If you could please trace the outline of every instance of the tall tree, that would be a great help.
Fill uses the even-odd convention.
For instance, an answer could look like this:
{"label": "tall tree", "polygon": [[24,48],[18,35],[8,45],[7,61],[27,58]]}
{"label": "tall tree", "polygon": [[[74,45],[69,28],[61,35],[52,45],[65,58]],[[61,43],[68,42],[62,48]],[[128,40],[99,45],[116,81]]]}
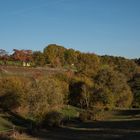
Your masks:
{"label": "tall tree", "polygon": [[75,106],[82,108],[89,108],[90,102],[90,98],[91,90],[90,86],[85,83],[86,82],[80,81],[76,81],[78,82],[74,82],[70,83],[69,90],[70,91],[69,98],[69,103]]}
{"label": "tall tree", "polygon": [[44,47],[44,52],[43,52],[46,59],[46,62],[50,64],[54,67],[59,67],[64,65],[64,53],[66,49],[63,47],[55,44],[52,44],[48,45],[45,49]]}

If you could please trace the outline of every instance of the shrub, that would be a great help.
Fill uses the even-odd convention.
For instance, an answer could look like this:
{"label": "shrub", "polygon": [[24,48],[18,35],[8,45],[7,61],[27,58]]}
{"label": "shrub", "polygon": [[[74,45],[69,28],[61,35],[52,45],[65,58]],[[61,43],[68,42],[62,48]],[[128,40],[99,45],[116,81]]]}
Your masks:
{"label": "shrub", "polygon": [[83,111],[80,113],[79,118],[81,121],[90,121],[103,120],[104,118],[104,111],[96,108],[93,110],[89,110]]}
{"label": "shrub", "polygon": [[47,113],[53,110],[56,110],[62,107],[64,98],[64,92],[63,85],[61,85],[60,81],[56,79],[53,77],[41,78],[37,80],[36,81],[31,79],[17,76],[8,76],[0,79],[0,106],[6,109],[18,112],[21,115],[28,117],[30,117],[35,120],[39,122],[42,121],[42,120]]}
{"label": "shrub", "polygon": [[63,119],[63,115],[61,113],[54,111],[47,113],[46,116],[45,115],[43,122],[42,120],[42,125],[45,127],[49,126],[50,127],[59,127],[61,124]]}
{"label": "shrub", "polygon": [[4,108],[10,109],[14,109],[18,107],[22,104],[22,96],[24,96],[24,92],[25,86],[24,84],[25,80],[26,79],[12,76],[10,77],[5,77],[0,80],[0,105]]}
{"label": "shrub", "polygon": [[27,103],[27,104],[29,107],[29,112],[30,116],[34,117],[38,122],[42,121],[42,120],[47,113],[53,110],[55,110],[59,109],[63,105],[63,101],[64,97],[62,88],[59,81],[49,77],[45,79],[42,79],[38,80],[34,86],[30,91],[26,97]]}

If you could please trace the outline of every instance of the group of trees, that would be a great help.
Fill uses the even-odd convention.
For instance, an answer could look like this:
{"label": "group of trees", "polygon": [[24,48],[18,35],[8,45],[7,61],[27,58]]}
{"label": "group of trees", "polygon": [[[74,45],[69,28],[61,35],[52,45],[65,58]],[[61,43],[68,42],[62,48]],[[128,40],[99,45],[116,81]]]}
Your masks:
{"label": "group of trees", "polygon": [[76,55],[74,58],[73,55],[75,55],[75,51],[72,49],[67,49],[61,46],[55,44],[51,44],[44,48],[43,52],[39,51],[25,50],[21,50],[13,49],[13,54],[9,55],[5,50],[1,49],[0,50],[0,60],[9,60],[23,62],[28,62],[32,63],[33,66],[43,66],[47,64],[49,64],[53,67],[60,67],[66,65],[71,65],[75,60],[73,59],[76,59]]}
{"label": "group of trees", "polygon": [[[13,54],[9,55],[8,52],[4,51],[6,50],[0,49],[0,59],[3,63],[2,64],[6,65],[11,64],[7,62],[11,61],[14,62],[18,62],[22,64],[23,62],[28,63],[28,62],[32,62],[33,58],[32,56],[33,54],[32,50],[21,50],[13,49]],[[14,64],[12,63],[11,63],[12,65]]]}
{"label": "group of trees", "polygon": [[131,106],[133,99],[133,95],[130,88],[124,75],[116,71],[115,71],[111,68],[104,68],[100,70],[99,70],[95,77],[91,78],[91,79],[87,77],[83,80],[82,78],[79,82],[79,80],[72,81],[72,82],[70,85],[70,93],[69,97],[70,104],[74,105],[78,107],[85,108],[91,108],[95,107],[106,108],[110,109],[118,107],[122,108],[127,107],[131,107]]}
{"label": "group of trees", "polygon": [[0,79],[0,107],[1,107],[7,110],[14,110],[20,114],[20,115],[33,118],[34,119],[38,122],[40,122],[47,113],[51,111],[59,109],[63,104],[64,99],[63,88],[60,82],[54,77],[43,77],[37,81],[34,80],[29,78],[16,76],[9,76],[11,77],[7,77]]}
{"label": "group of trees", "polygon": [[62,46],[51,44],[44,48],[43,52],[37,51],[33,52],[30,50],[14,50],[13,54],[9,56],[4,50],[0,50],[0,58],[2,61],[5,56],[5,60],[10,60],[24,62],[31,62],[35,66],[44,66],[47,64],[52,67],[68,68],[69,70],[62,74],[58,74],[45,78],[44,79],[44,75],[38,80],[25,79],[20,77],[4,79],[0,79],[0,101],[1,99],[0,105],[8,108],[15,107],[22,108],[21,111],[25,110],[26,114],[33,116],[39,120],[48,112],[52,109],[56,109],[60,108],[65,104],[69,104],[83,109],[90,110],[94,108],[106,109],[113,109],[117,107],[121,108],[136,107],[140,107],[140,81],[139,60],[130,60],[125,58],[119,57],[107,56],[99,56],[93,53],[84,53],[71,49],[67,49]]}
{"label": "group of trees", "polygon": [[[32,63],[32,66],[43,66],[47,64],[48,64],[52,67],[64,67],[75,68],[80,71],[86,72],[87,70],[90,74],[90,70],[91,68],[95,69],[93,70],[98,69],[99,59],[97,56],[98,55],[87,53],[82,53],[78,51],[76,51],[72,49],[67,49],[62,46],[60,46],[55,44],[51,44],[44,48],[43,52],[39,51],[25,50],[21,50],[13,49],[13,54],[9,55],[8,54],[6,51],[1,49],[0,52],[0,60],[3,60],[4,56],[6,59],[4,60],[11,61],[28,62]],[[9,63],[4,63],[7,64]],[[87,64],[89,65],[86,65]],[[90,65],[91,64],[93,65]]]}

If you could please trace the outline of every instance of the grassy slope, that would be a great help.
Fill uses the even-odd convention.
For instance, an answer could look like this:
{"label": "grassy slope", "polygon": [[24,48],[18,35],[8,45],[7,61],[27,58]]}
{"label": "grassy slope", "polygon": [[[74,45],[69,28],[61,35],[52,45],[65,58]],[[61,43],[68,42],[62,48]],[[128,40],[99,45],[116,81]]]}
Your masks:
{"label": "grassy slope", "polygon": [[11,76],[15,75],[20,76],[25,76],[29,77],[36,76],[52,74],[57,73],[62,73],[66,71],[65,69],[54,68],[50,68],[48,67],[44,68],[38,67],[39,68],[29,67],[25,67],[9,66],[0,66],[0,74],[1,76],[6,75],[13,75]]}
{"label": "grassy slope", "polygon": [[12,129],[12,123],[4,118],[7,116],[4,114],[0,114],[0,131],[4,131],[7,130]]}

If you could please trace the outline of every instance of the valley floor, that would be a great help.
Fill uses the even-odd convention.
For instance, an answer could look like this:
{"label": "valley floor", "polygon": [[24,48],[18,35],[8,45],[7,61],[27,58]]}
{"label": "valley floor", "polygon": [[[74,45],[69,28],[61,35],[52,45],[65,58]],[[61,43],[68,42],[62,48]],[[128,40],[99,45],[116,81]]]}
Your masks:
{"label": "valley floor", "polygon": [[[60,128],[54,128],[50,130],[42,130],[38,131],[31,136],[33,140],[139,140],[140,138],[140,110],[123,110],[121,111],[114,111],[112,117],[104,121],[84,122],[85,123],[78,121],[71,121],[65,124]],[[25,139],[30,140],[31,138],[26,137]],[[22,136],[19,138],[22,140]]]}

